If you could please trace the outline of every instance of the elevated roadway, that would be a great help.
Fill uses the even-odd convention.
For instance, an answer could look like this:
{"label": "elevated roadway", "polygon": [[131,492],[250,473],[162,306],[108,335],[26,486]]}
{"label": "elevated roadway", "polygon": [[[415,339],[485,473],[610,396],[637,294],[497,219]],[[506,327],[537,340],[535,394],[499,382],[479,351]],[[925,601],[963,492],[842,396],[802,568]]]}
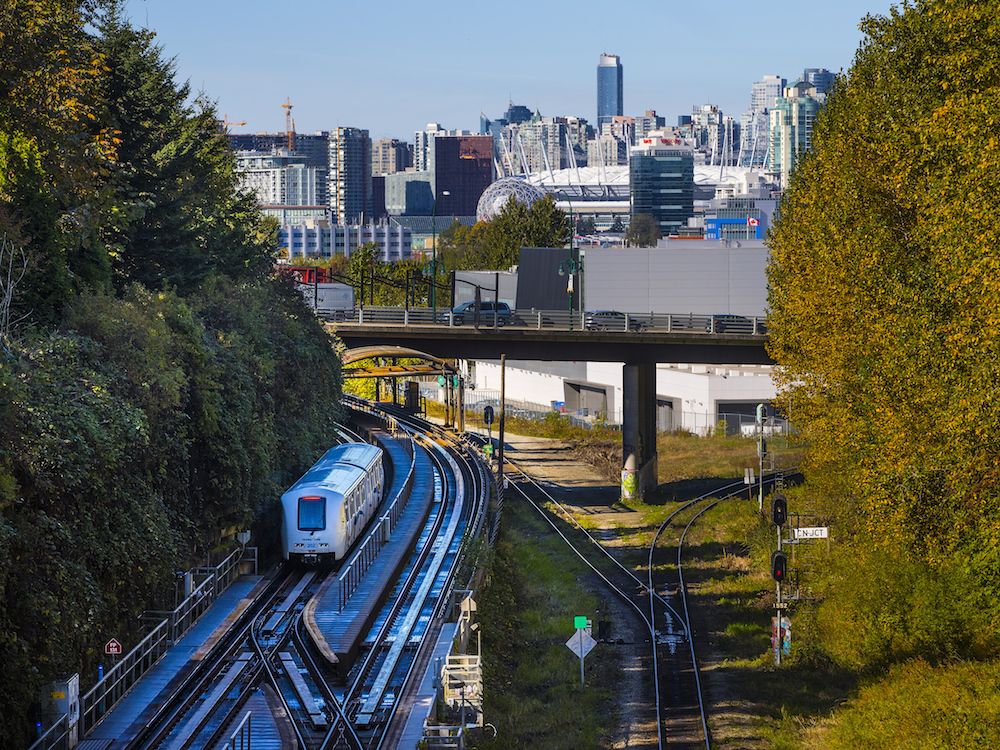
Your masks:
{"label": "elevated roadway", "polygon": [[608,311],[594,315],[561,311],[516,310],[498,317],[480,313],[478,320],[461,318],[446,310],[371,308],[356,311],[328,324],[328,329],[342,340],[350,353],[360,348],[371,356],[392,357],[393,349],[420,352],[435,363],[451,359],[497,360],[504,353],[509,359],[555,361],[595,361],[624,362],[622,428],[623,450],[622,493],[625,498],[641,498],[656,487],[657,468],[655,403],[656,397],[655,364],[660,363],[690,363],[719,365],[774,364],[767,350],[767,332],[765,320],[734,315],[654,314],[630,314]]}

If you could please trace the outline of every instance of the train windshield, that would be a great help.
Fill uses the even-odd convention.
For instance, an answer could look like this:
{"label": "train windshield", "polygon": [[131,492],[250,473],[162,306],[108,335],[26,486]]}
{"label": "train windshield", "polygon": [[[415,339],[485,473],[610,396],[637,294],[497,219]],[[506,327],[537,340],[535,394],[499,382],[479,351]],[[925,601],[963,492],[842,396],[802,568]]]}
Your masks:
{"label": "train windshield", "polygon": [[325,498],[315,496],[299,497],[298,514],[298,529],[302,531],[314,531],[325,530],[326,526],[326,514],[325,510],[326,502]]}

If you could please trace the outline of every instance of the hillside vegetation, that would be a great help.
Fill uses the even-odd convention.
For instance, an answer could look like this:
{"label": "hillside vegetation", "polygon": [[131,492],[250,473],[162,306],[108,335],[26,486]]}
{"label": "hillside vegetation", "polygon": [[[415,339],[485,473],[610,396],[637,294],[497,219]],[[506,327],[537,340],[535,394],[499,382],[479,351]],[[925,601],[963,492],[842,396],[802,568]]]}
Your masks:
{"label": "hillside vegetation", "polygon": [[[1000,400],[995,398],[1000,369],[1000,30],[995,4],[957,0],[915,1],[861,23],[865,37],[851,70],[840,82],[815,127],[814,151],[797,167],[771,239],[771,350],[779,364],[785,412],[791,414],[809,446],[805,466],[807,481],[796,508],[814,510],[833,527],[832,556],[809,574],[818,602],[799,611],[804,627],[799,656],[878,677],[888,665],[918,657],[930,664],[995,656],[1000,642]],[[832,737],[853,737],[823,747],[970,747],[956,734],[951,743],[859,739],[876,736],[848,728],[858,722],[883,723],[884,712],[869,710],[874,690],[864,693]],[[938,711],[938,704],[925,689],[891,705],[899,712]],[[990,701],[973,701],[964,709],[970,727],[980,726]],[[950,674],[995,680],[995,669],[967,667]],[[894,679],[915,681],[913,670],[892,671],[882,690],[892,696]]]}
{"label": "hillside vegetation", "polygon": [[225,529],[256,527],[262,544],[274,533],[272,512],[280,489],[330,444],[340,393],[340,365],[327,337],[290,284],[270,277],[275,246],[274,227],[264,220],[252,199],[236,195],[233,159],[212,104],[174,80],[174,64],[156,47],[151,33],[130,28],[113,3],[31,0],[0,5],[0,664],[0,747],[24,747],[40,711],[36,699],[54,676],[79,671],[85,687],[93,682],[100,644],[114,635],[131,645],[139,635],[137,617],[145,608],[174,606],[173,572],[205,559]]}

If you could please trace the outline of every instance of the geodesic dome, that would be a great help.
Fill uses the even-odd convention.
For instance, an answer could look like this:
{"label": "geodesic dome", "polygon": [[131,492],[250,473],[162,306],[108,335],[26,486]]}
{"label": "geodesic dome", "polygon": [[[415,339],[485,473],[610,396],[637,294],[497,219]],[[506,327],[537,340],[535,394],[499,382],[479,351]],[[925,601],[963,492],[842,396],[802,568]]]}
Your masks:
{"label": "geodesic dome", "polygon": [[545,196],[544,191],[518,178],[512,177],[503,177],[486,188],[477,205],[477,221],[488,221],[494,219],[511,197],[527,207]]}

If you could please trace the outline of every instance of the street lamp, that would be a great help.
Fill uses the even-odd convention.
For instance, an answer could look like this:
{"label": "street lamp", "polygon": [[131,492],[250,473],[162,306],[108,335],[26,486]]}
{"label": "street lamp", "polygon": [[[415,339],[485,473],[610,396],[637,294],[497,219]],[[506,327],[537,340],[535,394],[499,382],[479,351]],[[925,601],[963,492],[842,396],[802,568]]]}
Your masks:
{"label": "street lamp", "polygon": [[573,303],[575,275],[583,270],[582,262],[574,257],[575,241],[575,228],[573,208],[572,203],[565,193],[561,193],[561,198],[569,205],[570,233],[569,254],[567,259],[560,264],[558,271],[560,276],[569,275],[567,283],[567,290],[569,298],[568,310],[569,314],[569,329],[573,331]]}
{"label": "street lamp", "polygon": [[[436,320],[436,272],[437,268],[436,253],[436,206],[438,194],[435,191],[434,200],[432,206],[432,253],[430,301],[432,309],[432,320]],[[449,196],[451,191],[441,191],[441,196]]]}

